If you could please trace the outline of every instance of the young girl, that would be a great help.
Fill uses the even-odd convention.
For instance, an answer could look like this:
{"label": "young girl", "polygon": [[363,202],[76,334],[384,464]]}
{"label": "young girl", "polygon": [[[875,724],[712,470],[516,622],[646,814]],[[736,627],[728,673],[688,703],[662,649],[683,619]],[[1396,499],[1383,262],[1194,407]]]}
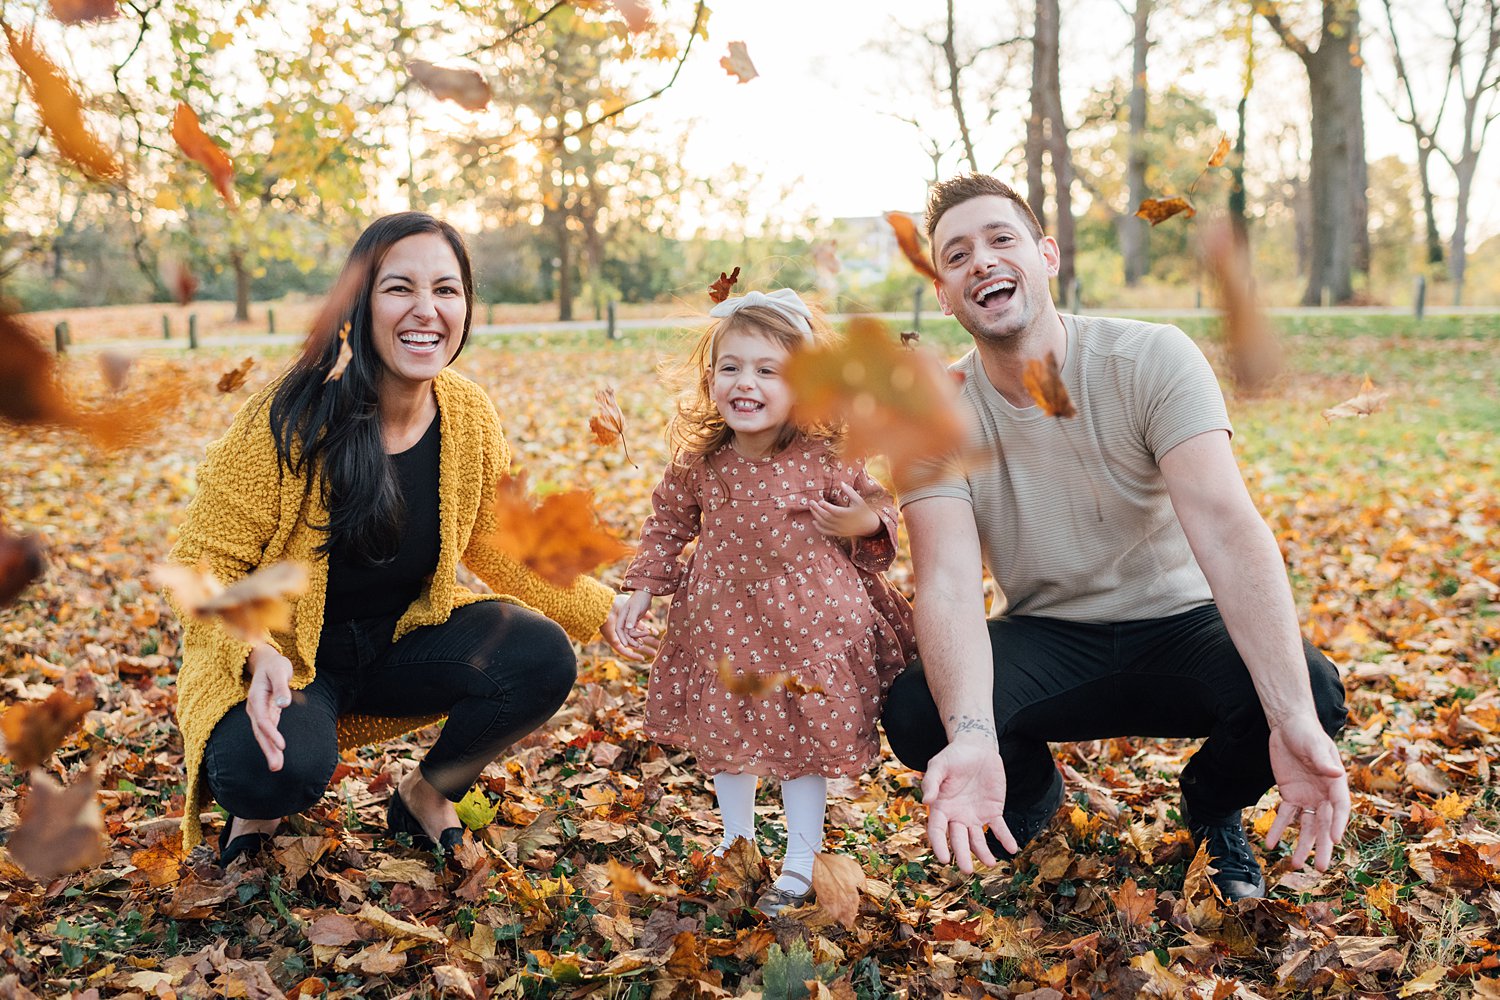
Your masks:
{"label": "young girl", "polygon": [[[674,460],[653,495],[653,510],[603,632],[616,652],[640,661],[655,643],[644,623],[654,595],[673,594],[669,617],[649,683],[646,732],[660,742],[689,749],[712,779],[724,825],[720,854],[737,838],[754,839],[754,800],[759,776],[780,779],[787,822],[787,852],[778,878],[757,904],[769,916],[810,896],[814,856],[822,846],[827,778],[858,775],[879,755],[877,724],[885,692],[915,651],[910,607],[879,574],[891,564],[896,548],[896,515],[890,495],[856,463],[837,456],[837,434],[828,428],[800,427],[792,420],[793,396],[783,373],[789,357],[829,334],[793,290],[783,289],[725,300],[710,311],[717,321],[703,334],[688,364],[697,381],[679,400],[671,431]],[[684,558],[684,547],[696,537],[698,546]]]}

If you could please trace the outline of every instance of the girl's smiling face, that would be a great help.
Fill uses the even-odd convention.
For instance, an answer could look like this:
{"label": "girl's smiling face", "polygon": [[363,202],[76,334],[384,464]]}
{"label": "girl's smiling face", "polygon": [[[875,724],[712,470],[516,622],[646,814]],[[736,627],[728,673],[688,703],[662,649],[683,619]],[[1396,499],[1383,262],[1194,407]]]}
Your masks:
{"label": "girl's smiling face", "polygon": [[711,397],[718,411],[734,434],[733,446],[746,457],[764,457],[774,449],[790,421],[793,399],[783,371],[790,354],[783,345],[753,329],[729,329],[717,341],[710,383]]}

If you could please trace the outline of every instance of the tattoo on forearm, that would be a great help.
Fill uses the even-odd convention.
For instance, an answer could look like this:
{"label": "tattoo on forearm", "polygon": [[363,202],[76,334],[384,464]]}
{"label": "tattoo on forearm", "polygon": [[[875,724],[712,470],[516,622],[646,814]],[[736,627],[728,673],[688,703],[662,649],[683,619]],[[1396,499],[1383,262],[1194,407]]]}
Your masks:
{"label": "tattoo on forearm", "polygon": [[996,735],[993,723],[986,719],[958,714],[949,716],[951,738],[969,732],[975,732],[987,735],[994,738]]}

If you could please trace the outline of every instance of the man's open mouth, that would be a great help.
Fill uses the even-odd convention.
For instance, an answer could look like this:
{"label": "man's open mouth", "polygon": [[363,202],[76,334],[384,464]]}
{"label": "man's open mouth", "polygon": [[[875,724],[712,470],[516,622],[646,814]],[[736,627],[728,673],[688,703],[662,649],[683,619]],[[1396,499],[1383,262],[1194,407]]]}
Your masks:
{"label": "man's open mouth", "polygon": [[971,295],[972,300],[982,308],[989,308],[1003,304],[1013,297],[1016,287],[1016,279],[1009,277],[1002,277],[988,280],[977,287]]}

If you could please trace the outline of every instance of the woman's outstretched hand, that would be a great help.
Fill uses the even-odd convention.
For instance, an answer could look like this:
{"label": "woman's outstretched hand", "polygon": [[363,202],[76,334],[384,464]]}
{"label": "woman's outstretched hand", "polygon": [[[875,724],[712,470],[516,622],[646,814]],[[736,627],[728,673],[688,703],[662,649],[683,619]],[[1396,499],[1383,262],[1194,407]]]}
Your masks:
{"label": "woman's outstretched hand", "polygon": [[655,631],[648,626],[645,620],[651,617],[651,604],[653,596],[649,592],[642,590],[617,595],[606,620],[601,629],[605,639],[618,655],[625,659],[640,662],[654,656],[659,645],[659,639]]}
{"label": "woman's outstretched hand", "polygon": [[809,502],[808,508],[816,528],[825,536],[838,537],[860,538],[872,535],[883,526],[880,518],[853,486],[847,483],[840,483],[840,491],[848,502],[840,504],[820,497]]}
{"label": "woman's outstretched hand", "polygon": [[285,739],[279,731],[279,722],[282,710],[291,704],[291,692],[289,684],[293,671],[290,661],[268,644],[261,643],[252,648],[248,661],[252,674],[246,705],[254,736],[264,755],[270,772],[280,771],[284,762]]}

